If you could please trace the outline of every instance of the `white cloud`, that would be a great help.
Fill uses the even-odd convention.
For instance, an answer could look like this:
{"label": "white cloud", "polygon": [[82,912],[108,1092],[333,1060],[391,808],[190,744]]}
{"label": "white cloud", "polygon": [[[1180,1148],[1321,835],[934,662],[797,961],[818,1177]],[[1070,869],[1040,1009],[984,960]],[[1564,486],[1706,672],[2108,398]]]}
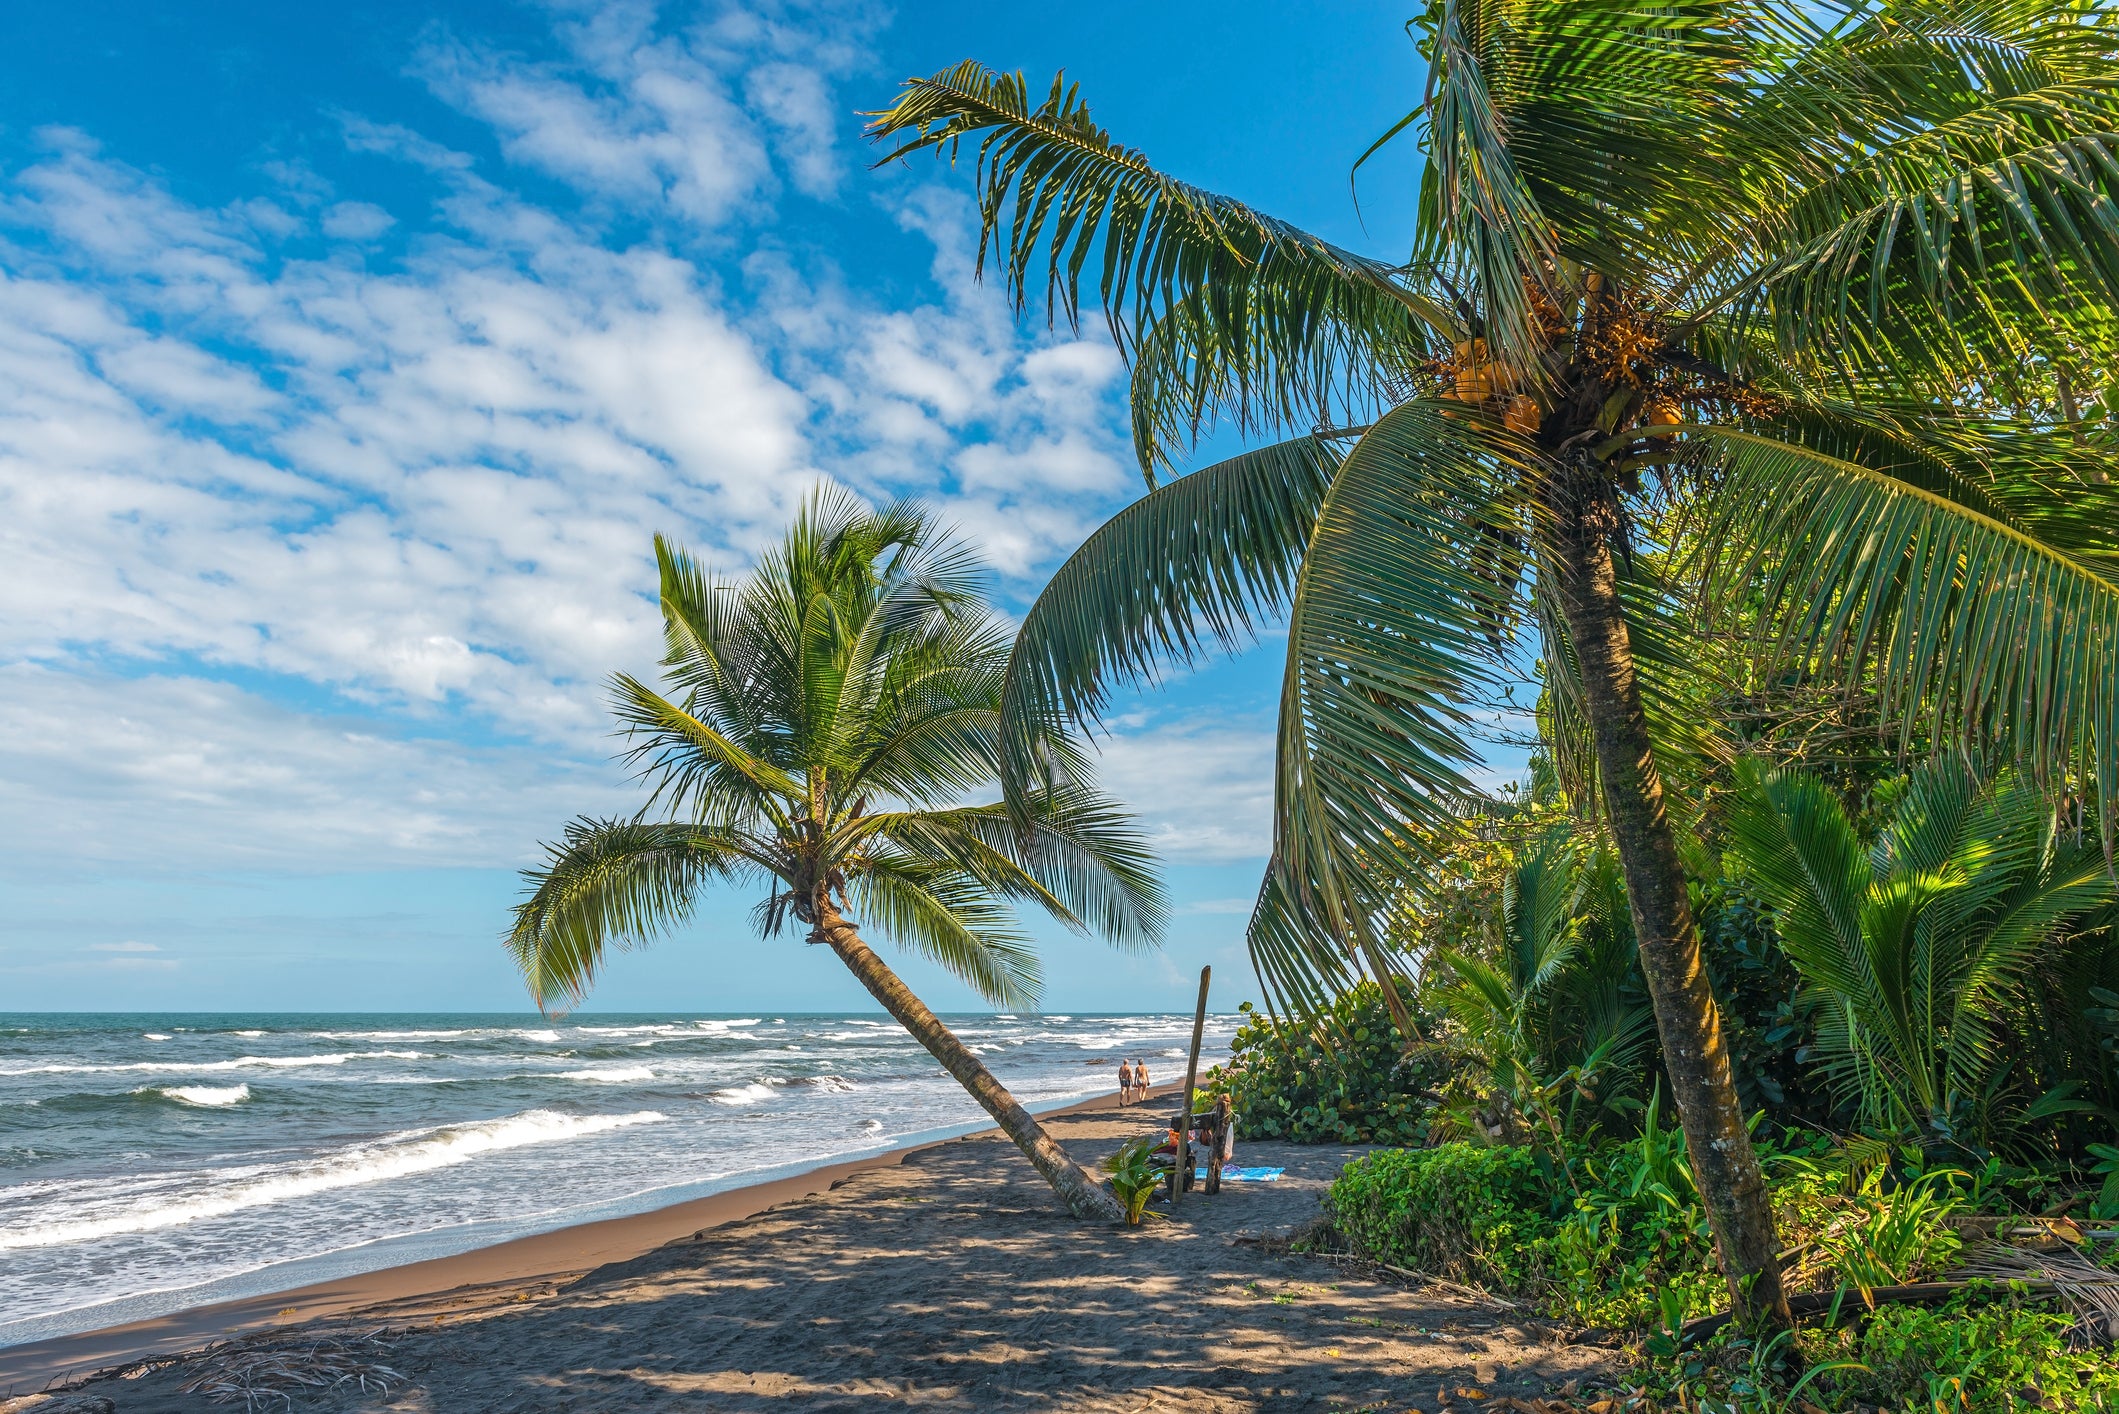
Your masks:
{"label": "white cloud", "polygon": [[[0,778],[7,782],[11,808],[0,814],[0,849],[15,867],[32,870],[60,861],[131,863],[169,869],[294,867],[342,869],[516,865],[532,856],[536,839],[578,812],[611,813],[628,807],[618,771],[605,760],[577,760],[528,746],[472,745],[274,705],[223,683],[169,675],[133,679],[20,665],[0,669]],[[123,944],[103,950],[141,952],[149,945]]]}
{"label": "white cloud", "polygon": [[370,203],[349,201],[335,204],[323,213],[319,224],[323,234],[333,239],[361,242],[376,239],[395,224],[395,218],[382,208]]}
{"label": "white cloud", "polygon": [[1182,915],[1233,915],[1248,916],[1254,909],[1255,899],[1249,896],[1195,900],[1180,907],[1174,911]]}
{"label": "white cloud", "polygon": [[1102,784],[1136,810],[1152,844],[1165,858],[1194,862],[1226,862],[1264,857],[1272,848],[1273,732],[1200,720],[1160,725],[1122,725],[1111,737],[1099,739]]}
{"label": "white cloud", "polygon": [[[598,681],[613,668],[647,669],[658,651],[648,538],[668,530],[725,563],[741,563],[817,480],[833,476],[873,496],[927,494],[1010,576],[1034,576],[1088,532],[1133,484],[1117,416],[1123,369],[1105,341],[1022,331],[996,291],[973,282],[975,224],[962,191],[923,185],[892,199],[901,226],[932,243],[939,301],[888,309],[748,233],[781,190],[833,191],[850,107],[831,85],[857,64],[862,17],[812,30],[736,10],[679,30],[639,3],[555,12],[556,55],[530,60],[439,32],[415,60],[435,92],[491,125],[509,162],[578,187],[589,212],[541,206],[422,133],[362,115],[328,114],[350,149],[414,164],[441,190],[434,214],[388,262],[365,244],[393,230],[393,215],[290,163],[259,172],[269,191],[218,209],[192,204],[77,131],[47,131],[44,156],[0,182],[0,775],[13,801],[0,840],[27,857],[343,866],[512,863],[574,810],[617,806]],[[1268,755],[1249,734],[1200,731],[1110,743],[1113,784],[1154,807],[1157,831],[1184,858],[1261,853]],[[702,239],[753,249],[732,289]],[[660,233],[606,242],[597,220],[618,211]]]}
{"label": "white cloud", "polygon": [[153,953],[162,951],[157,944],[127,940],[114,943],[100,943],[88,945],[87,950],[93,952],[128,954]]}
{"label": "white cloud", "polygon": [[[15,219],[58,240],[83,229],[100,235],[74,268],[29,268],[0,286],[0,491],[13,511],[0,534],[15,570],[0,591],[0,652],[46,658],[78,643],[133,656],[177,653],[329,683],[365,696],[435,703],[456,698],[531,731],[576,732],[595,715],[579,681],[653,654],[652,608],[639,595],[649,535],[657,527],[738,540],[780,517],[818,473],[805,456],[803,400],[774,377],[692,267],[655,251],[617,252],[557,237],[524,261],[463,237],[439,243],[402,274],[291,260],[269,275],[266,249],[230,220],[182,210],[164,193],[104,159],[72,147],[20,179],[38,197],[14,205]],[[194,243],[189,251],[117,232],[175,230]],[[191,336],[145,334],[150,321]],[[252,365],[206,347],[249,351]]]}

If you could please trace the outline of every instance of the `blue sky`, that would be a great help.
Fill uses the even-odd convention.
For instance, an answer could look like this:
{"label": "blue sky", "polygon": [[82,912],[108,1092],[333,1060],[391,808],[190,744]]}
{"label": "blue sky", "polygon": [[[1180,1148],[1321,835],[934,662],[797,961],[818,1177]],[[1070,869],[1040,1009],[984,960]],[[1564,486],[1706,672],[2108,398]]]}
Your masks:
{"label": "blue sky", "polygon": [[[1417,100],[1422,74],[1399,7],[1369,4],[785,5],[503,3],[178,6],[85,0],[0,11],[0,816],[0,1008],[464,1009],[522,1004],[496,940],[521,867],[570,815],[628,807],[596,685],[612,669],[650,670],[657,636],[648,537],[659,529],[736,569],[817,480],[935,500],[987,554],[1010,610],[1139,483],[1123,438],[1121,365],[1099,327],[1053,331],[973,281],[968,176],[929,161],[873,172],[856,113],[885,104],[899,79],[966,59],[1078,80],[1101,123],[1168,169],[1366,251],[1400,253],[1409,233],[1417,157],[1396,149],[1364,169],[1358,215],[1347,184],[1353,158]],[[1130,705],[1106,745],[1107,783],[1134,802],[1168,859],[1178,914],[1168,948],[1142,960],[1049,931],[1047,1005],[1056,1011],[1181,1006],[1209,960],[1224,1004],[1253,992],[1239,937],[1269,831],[1270,709],[1278,667],[1271,645]],[[748,938],[742,900],[726,900],[690,934],[617,959],[589,1003],[598,1009],[858,1008],[867,999],[815,949]],[[940,1007],[969,1005],[963,989],[914,963],[906,974]]]}

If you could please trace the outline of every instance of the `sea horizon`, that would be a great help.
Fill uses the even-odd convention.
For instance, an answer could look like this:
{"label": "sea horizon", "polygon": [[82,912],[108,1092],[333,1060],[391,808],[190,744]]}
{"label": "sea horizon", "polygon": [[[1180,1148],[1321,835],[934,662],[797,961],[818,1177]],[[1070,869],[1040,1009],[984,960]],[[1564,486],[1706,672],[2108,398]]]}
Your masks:
{"label": "sea horizon", "polygon": [[[533,1012],[0,1012],[0,1346],[12,1345],[461,1252],[584,1222],[639,1213],[829,1163],[985,1128],[991,1121],[934,1060],[881,1012],[578,1012],[556,1020]],[[1033,1112],[1112,1092],[1120,1058],[1147,1058],[1159,1081],[1181,1077],[1192,1017],[1173,1013],[991,1013],[944,1018]],[[1225,1058],[1238,1016],[1209,1016],[1201,1068]]]}

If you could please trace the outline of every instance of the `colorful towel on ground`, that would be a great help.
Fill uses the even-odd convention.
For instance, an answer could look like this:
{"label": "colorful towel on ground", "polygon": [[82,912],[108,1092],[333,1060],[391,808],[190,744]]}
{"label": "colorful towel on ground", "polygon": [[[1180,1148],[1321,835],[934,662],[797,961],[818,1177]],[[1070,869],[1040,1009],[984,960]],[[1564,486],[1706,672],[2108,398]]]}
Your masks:
{"label": "colorful towel on ground", "polygon": [[[1222,1182],[1275,1182],[1285,1174],[1285,1167],[1252,1167],[1224,1165],[1221,1175]],[[1195,1181],[1204,1181],[1207,1176],[1205,1169],[1196,1169]]]}

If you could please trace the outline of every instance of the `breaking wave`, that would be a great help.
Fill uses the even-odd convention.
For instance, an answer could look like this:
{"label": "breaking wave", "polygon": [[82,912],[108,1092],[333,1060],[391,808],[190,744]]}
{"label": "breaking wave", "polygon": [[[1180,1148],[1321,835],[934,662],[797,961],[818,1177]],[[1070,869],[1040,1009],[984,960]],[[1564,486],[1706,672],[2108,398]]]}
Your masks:
{"label": "breaking wave", "polygon": [[76,1215],[0,1230],[0,1250],[51,1246],[169,1228],[328,1191],[421,1173],[468,1162],[483,1155],[535,1144],[550,1143],[666,1119],[655,1110],[619,1115],[580,1116],[537,1109],[502,1119],[405,1132],[299,1163],[242,1167],[193,1175],[204,1184],[182,1193],[145,1192],[116,1212],[92,1210],[109,1207],[106,1184],[83,1182],[86,1202],[54,1206],[76,1208]]}

